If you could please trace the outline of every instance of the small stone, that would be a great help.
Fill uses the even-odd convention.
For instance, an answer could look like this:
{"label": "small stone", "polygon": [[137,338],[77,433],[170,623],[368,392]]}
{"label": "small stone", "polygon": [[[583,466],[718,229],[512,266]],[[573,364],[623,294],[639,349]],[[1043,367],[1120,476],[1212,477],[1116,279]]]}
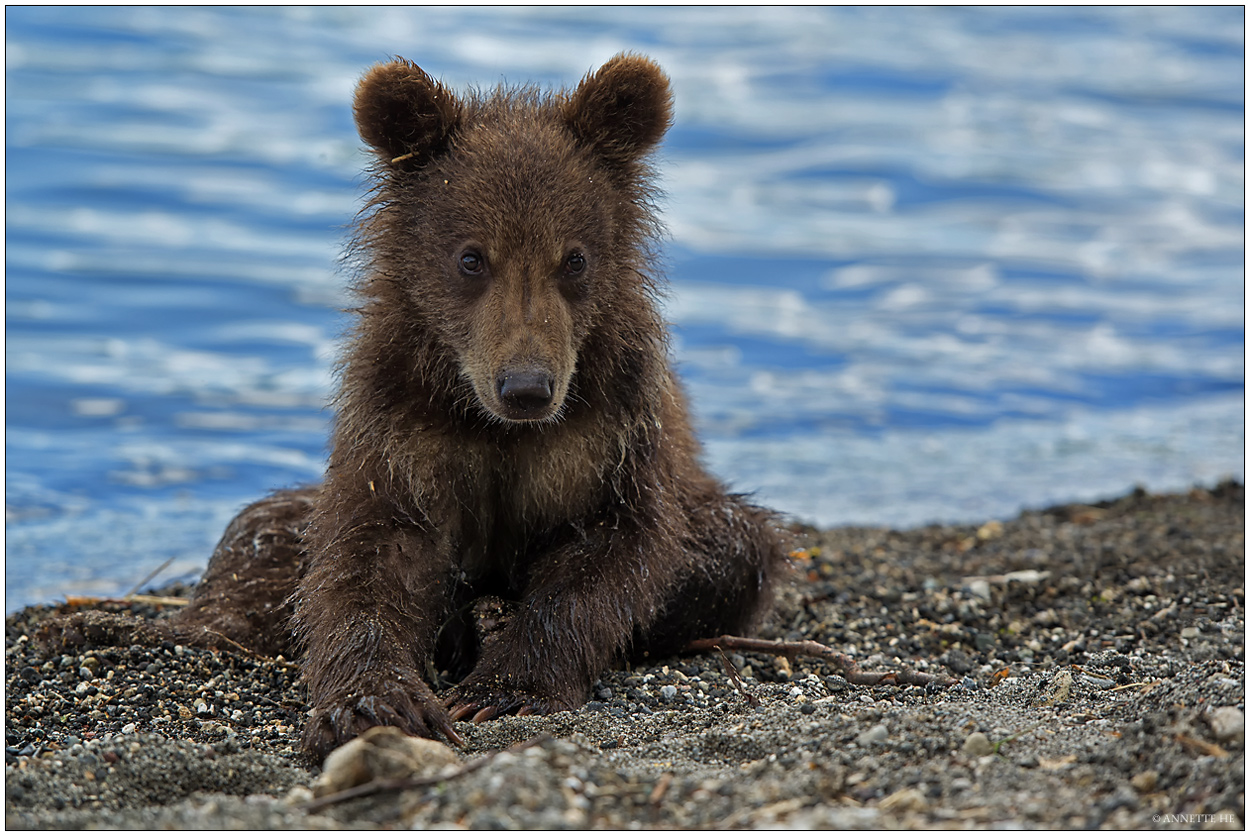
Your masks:
{"label": "small stone", "polygon": [[1245,720],[1243,712],[1238,708],[1231,706],[1225,706],[1213,710],[1208,713],[1206,718],[1215,737],[1222,742],[1240,743],[1245,739]]}
{"label": "small stone", "polygon": [[315,799],[314,793],[310,788],[303,786],[294,786],[288,792],[283,800],[285,804],[291,807],[296,807],[308,804]]}
{"label": "small stone", "polygon": [[1041,571],[1033,569],[1027,569],[1007,573],[1003,576],[1003,580],[1007,582],[1017,582],[1025,584],[1035,584],[1049,577],[1049,572]]}
{"label": "small stone", "polygon": [[324,762],[322,774],[313,785],[314,796],[320,797],[366,783],[376,779],[397,779],[432,776],[449,767],[460,766],[460,761],[452,749],[441,743],[423,738],[411,737],[392,727],[379,726],[367,730],[363,734],[331,752]]}
{"label": "small stone", "polygon": [[666,701],[671,701],[676,698],[677,692],[676,686],[671,685],[665,685],[660,688],[660,694],[662,699]]}
{"label": "small stone", "polygon": [[121,730],[123,734],[133,734],[136,730],[136,723],[129,723],[124,725]]}
{"label": "small stone", "polygon": [[888,730],[884,724],[877,724],[862,733],[857,737],[856,742],[861,746],[868,746],[885,742],[889,735]]}
{"label": "small stone", "polygon": [[991,596],[991,589],[988,581],[984,579],[979,578],[970,580],[966,587],[967,591],[973,596],[987,601]]}
{"label": "small stone", "polygon": [[974,757],[981,757],[993,754],[995,747],[984,733],[980,732],[973,732],[966,738],[962,747],[963,752]]}
{"label": "small stone", "polygon": [[928,806],[924,795],[913,786],[896,791],[882,800],[879,805],[879,809],[886,812],[919,812]]}
{"label": "small stone", "polygon": [[1159,776],[1157,772],[1153,770],[1146,770],[1131,777],[1130,783],[1137,791],[1144,794],[1153,792],[1156,788]]}
{"label": "small stone", "polygon": [[996,520],[992,520],[982,525],[978,530],[976,534],[977,539],[985,541],[1001,536],[1003,529],[1002,523]]}
{"label": "small stone", "polygon": [[1180,635],[1182,639],[1192,639],[1197,638],[1200,634],[1200,629],[1193,626],[1182,628]]}

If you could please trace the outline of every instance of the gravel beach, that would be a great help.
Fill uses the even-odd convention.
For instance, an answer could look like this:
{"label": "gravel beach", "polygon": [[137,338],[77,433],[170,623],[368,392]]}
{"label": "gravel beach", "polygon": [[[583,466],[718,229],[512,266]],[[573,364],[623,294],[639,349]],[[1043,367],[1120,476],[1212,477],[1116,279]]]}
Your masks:
{"label": "gravel beach", "polygon": [[[1244,490],[1238,483],[1178,495],[1134,494],[1094,505],[1064,506],[973,526],[933,526],[912,530],[795,528],[794,571],[760,637],[791,641],[811,640],[853,656],[865,672],[913,671],[954,679],[955,685],[852,685],[828,659],[728,650],[661,659],[604,674],[585,708],[546,717],[511,717],[460,729],[469,744],[461,751],[372,735],[324,776],[294,750],[307,708],[294,663],[173,646],[91,647],[47,653],[33,639],[38,623],[58,608],[32,607],[6,618],[6,827],[11,828],[275,828],[436,827],[505,828],[874,828],[885,827],[1242,829],[1244,820],[1245,607]],[[160,605],[97,605],[159,619]]]}

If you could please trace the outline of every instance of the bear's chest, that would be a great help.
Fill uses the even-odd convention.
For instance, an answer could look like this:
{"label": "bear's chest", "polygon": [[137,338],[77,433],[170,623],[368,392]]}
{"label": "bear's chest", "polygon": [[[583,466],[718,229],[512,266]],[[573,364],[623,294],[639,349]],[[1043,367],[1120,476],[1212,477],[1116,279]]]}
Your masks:
{"label": "bear's chest", "polygon": [[457,552],[458,563],[471,577],[522,574],[535,557],[534,549],[551,548],[571,531],[589,526],[614,494],[610,483],[613,472],[623,460],[619,446],[613,451],[611,443],[595,436],[569,435],[559,440],[543,438],[509,448],[486,444],[472,453],[471,475],[460,482],[449,545]]}
{"label": "bear's chest", "polygon": [[591,432],[555,432],[539,434],[522,443],[499,449],[490,488],[501,520],[527,527],[549,528],[575,522],[590,515],[607,500],[609,475],[622,463],[621,446],[613,443],[613,439]]}

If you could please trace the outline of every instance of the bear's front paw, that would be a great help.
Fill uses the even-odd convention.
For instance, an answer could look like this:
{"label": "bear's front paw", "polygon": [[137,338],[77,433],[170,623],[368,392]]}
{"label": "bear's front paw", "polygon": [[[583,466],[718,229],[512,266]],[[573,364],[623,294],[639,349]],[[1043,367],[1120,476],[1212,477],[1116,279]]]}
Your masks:
{"label": "bear's front paw", "polygon": [[391,726],[411,735],[433,739],[436,733],[458,746],[464,746],[464,740],[455,730],[448,712],[416,672],[386,681],[375,678],[339,688],[310,712],[304,732],[302,745],[305,753],[321,762],[330,751],[375,726]]}
{"label": "bear's front paw", "polygon": [[453,688],[445,700],[452,720],[470,720],[475,723],[481,723],[507,714],[526,715],[535,714],[544,715],[578,708],[585,701],[562,695],[544,695],[517,688],[511,688],[502,682],[497,681],[493,684],[481,681],[473,681],[471,677]]}

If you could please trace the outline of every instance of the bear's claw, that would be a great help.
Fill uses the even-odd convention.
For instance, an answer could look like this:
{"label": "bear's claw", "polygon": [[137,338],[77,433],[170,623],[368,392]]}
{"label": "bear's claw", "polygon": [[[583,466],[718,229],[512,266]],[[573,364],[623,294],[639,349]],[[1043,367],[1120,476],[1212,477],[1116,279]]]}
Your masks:
{"label": "bear's claw", "polygon": [[375,726],[392,726],[410,735],[429,738],[440,735],[456,746],[464,747],[466,740],[454,729],[452,717],[427,689],[425,694],[412,695],[392,682],[373,689],[344,689],[310,712],[303,736],[303,751],[321,761],[330,751]]}
{"label": "bear's claw", "polygon": [[564,700],[516,691],[489,688],[462,683],[451,690],[444,702],[453,721],[467,720],[476,724],[486,722],[508,714],[520,716],[543,715],[576,708]]}

